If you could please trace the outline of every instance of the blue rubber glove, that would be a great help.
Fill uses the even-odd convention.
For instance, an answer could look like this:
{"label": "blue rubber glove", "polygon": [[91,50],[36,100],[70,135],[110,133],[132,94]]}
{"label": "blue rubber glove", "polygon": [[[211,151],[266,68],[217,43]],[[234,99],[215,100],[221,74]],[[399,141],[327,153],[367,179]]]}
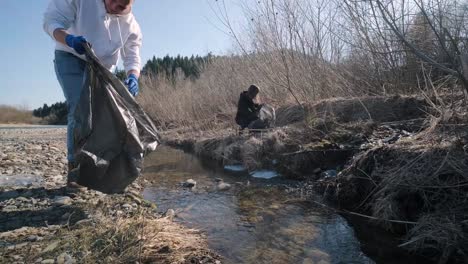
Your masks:
{"label": "blue rubber glove", "polygon": [[68,46],[74,49],[77,53],[81,55],[85,53],[85,49],[83,45],[87,43],[87,39],[82,36],[75,36],[70,34],[66,36],[65,40]]}
{"label": "blue rubber glove", "polygon": [[130,74],[126,80],[125,83],[125,85],[127,85],[129,92],[134,96],[138,95],[139,89],[138,79],[135,74]]}

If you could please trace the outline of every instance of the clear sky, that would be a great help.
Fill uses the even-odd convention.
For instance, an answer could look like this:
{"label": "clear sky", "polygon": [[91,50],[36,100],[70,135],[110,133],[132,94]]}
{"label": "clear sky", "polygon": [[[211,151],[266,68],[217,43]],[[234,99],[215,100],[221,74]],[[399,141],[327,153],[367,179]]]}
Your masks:
{"label": "clear sky", "polygon": [[[65,100],[56,78],[53,66],[53,59],[54,41],[42,30],[42,16],[50,0],[1,0],[0,15],[0,57],[2,61],[0,65],[1,84],[0,89],[0,104],[23,106],[33,109],[41,106],[45,103],[49,104]],[[216,26],[222,27],[209,6],[217,0],[138,0],[135,5],[133,11],[142,29],[143,35],[142,59],[143,64],[154,55],[158,57],[179,54],[189,56],[193,54],[205,55],[209,52],[216,54],[222,54],[231,49],[233,43],[228,35],[221,31]],[[228,9],[229,15],[234,21],[241,21],[241,13],[234,0],[230,0],[231,4]]]}

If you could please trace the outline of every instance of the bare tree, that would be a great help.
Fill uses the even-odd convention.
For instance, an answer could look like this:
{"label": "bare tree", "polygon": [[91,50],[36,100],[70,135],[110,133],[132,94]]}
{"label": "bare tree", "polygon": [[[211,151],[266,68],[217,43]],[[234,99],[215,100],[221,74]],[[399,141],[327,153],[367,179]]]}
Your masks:
{"label": "bare tree", "polygon": [[[431,54],[431,49],[425,49],[419,45],[416,38],[409,37],[398,22],[403,19],[397,15],[392,7],[396,1],[388,1],[374,0],[369,2],[372,7],[377,9],[380,15],[387,25],[392,31],[418,58],[432,66],[458,79],[468,92],[468,81],[466,57],[466,49],[467,33],[463,26],[466,21],[466,12],[468,11],[466,3],[462,4],[455,0],[450,1],[440,0],[416,0],[412,1],[416,14],[407,14],[403,16],[411,19],[410,22],[421,22],[421,17],[423,23],[434,36],[439,48],[438,54]],[[374,17],[378,14],[373,13]]]}

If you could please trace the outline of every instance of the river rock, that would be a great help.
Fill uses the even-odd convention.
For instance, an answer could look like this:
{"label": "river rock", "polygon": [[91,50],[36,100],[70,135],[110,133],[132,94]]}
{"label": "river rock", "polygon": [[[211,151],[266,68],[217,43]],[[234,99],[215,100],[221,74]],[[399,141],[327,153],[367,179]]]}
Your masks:
{"label": "river rock", "polygon": [[33,242],[40,240],[38,239],[40,238],[36,235],[32,235],[28,236],[28,241]]}
{"label": "river rock", "polygon": [[34,144],[28,144],[26,145],[25,145],[24,149],[27,150],[42,150],[42,146]]}
{"label": "river rock", "polygon": [[92,219],[82,219],[84,220],[80,220],[75,223],[75,226],[81,228],[81,227],[92,226],[93,224],[93,223]]}
{"label": "river rock", "polygon": [[171,220],[176,216],[176,214],[174,210],[172,209],[168,209],[164,215],[167,218]]}
{"label": "river rock", "polygon": [[224,191],[227,190],[231,188],[231,185],[227,183],[223,182],[221,182],[217,185],[217,189],[220,191]]}
{"label": "river rock", "polygon": [[56,152],[60,152],[61,151],[57,148],[52,146],[48,148],[50,149],[48,150]]}
{"label": "river rock", "polygon": [[[42,254],[52,251],[59,246],[60,242],[61,241],[55,241],[51,243],[41,252]],[[52,263],[54,263],[53,261]]]}
{"label": "river rock", "polygon": [[138,191],[134,190],[130,190],[129,192],[128,190],[128,195],[132,195],[136,197],[140,197],[141,195]]}
{"label": "river rock", "polygon": [[9,205],[5,206],[2,210],[4,212],[10,212],[15,211],[19,208],[17,206],[13,205]]}
{"label": "river rock", "polygon": [[66,220],[68,220],[70,218],[71,214],[70,213],[66,213],[62,215],[61,218],[61,219]]}
{"label": "river rock", "polygon": [[122,205],[122,208],[128,211],[132,209],[132,206],[130,204],[126,203]]}
{"label": "river rock", "polygon": [[188,179],[187,181],[183,183],[183,187],[187,188],[191,188],[195,187],[197,183],[196,182],[196,181],[192,179]]}
{"label": "river rock", "polygon": [[135,203],[139,205],[142,204],[142,200],[137,196],[132,193],[128,193],[127,196],[128,197],[132,199],[134,202],[135,200]]}
{"label": "river rock", "polygon": [[20,196],[20,198],[19,196],[16,200],[20,202],[25,203],[29,202],[29,199],[25,197]]}
{"label": "river rock", "polygon": [[71,256],[66,253],[63,253],[57,257],[57,264],[71,264],[75,263],[74,259]]}
{"label": "river rock", "polygon": [[29,245],[29,243],[28,242],[24,242],[24,243],[17,244],[15,247],[15,249],[20,249],[25,247]]}
{"label": "river rock", "polygon": [[66,196],[56,196],[53,201],[52,204],[52,205],[59,206],[66,205],[70,205],[72,203],[72,199],[70,197]]}

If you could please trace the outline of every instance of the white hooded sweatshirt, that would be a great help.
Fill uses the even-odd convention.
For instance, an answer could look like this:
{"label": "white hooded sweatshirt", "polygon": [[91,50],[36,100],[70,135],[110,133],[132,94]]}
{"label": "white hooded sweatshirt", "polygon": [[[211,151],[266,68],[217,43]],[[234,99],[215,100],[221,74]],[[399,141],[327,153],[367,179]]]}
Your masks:
{"label": "white hooded sweatshirt", "polygon": [[[125,15],[114,15],[108,14],[105,7],[104,0],[50,0],[49,5],[44,15],[43,27],[46,32],[55,40],[53,33],[56,29],[61,28],[67,30],[68,33],[78,36],[84,36],[91,45],[97,56],[106,67],[112,71],[118,63],[119,55],[119,51],[123,61],[125,71],[134,70],[140,71],[141,65],[140,50],[142,43],[142,35],[139,25],[131,12]],[[79,55],[71,48],[56,41],[56,50],[62,50],[73,54],[85,60],[85,56]]]}

